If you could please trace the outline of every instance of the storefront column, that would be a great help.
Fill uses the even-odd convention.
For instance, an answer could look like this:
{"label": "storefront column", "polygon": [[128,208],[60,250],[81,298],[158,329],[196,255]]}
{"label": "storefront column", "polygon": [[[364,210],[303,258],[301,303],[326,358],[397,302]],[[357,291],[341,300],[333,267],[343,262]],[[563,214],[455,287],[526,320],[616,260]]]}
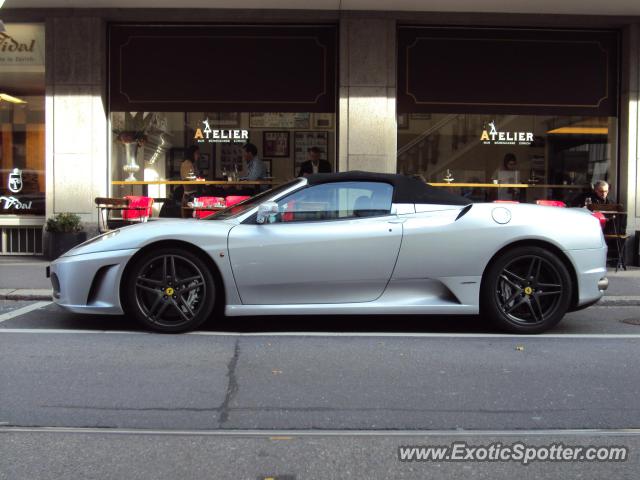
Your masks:
{"label": "storefront column", "polygon": [[385,18],[364,18],[348,14],[342,16],[340,28],[339,125],[339,171],[358,170],[396,173],[396,142],[397,136],[395,99],[396,95],[395,48],[396,25],[394,20]]}
{"label": "storefront column", "polygon": [[[622,62],[621,103],[620,126],[620,176],[621,180],[619,198],[628,211],[627,226],[627,231],[631,236],[631,241],[627,245],[627,256],[629,264],[639,255],[636,232],[640,230],[640,198],[637,187],[640,182],[640,125],[639,116],[640,80],[640,25],[635,24],[628,27],[623,31]],[[632,253],[633,257],[628,256]],[[633,252],[629,251],[633,248]]]}
{"label": "storefront column", "polygon": [[48,19],[46,26],[47,42],[47,102],[46,106],[47,152],[47,216],[63,212],[78,213],[85,224],[97,224],[94,202],[95,196],[104,196],[107,192],[108,171],[107,166],[107,127],[105,75],[106,57],[106,27],[104,21],[98,18],[74,17],[57,17]]}

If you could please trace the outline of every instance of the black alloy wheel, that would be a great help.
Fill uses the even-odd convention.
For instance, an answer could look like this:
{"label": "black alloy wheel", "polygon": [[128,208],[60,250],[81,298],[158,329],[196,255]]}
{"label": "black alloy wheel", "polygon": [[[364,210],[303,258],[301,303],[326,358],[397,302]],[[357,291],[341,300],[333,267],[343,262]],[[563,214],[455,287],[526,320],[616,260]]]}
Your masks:
{"label": "black alloy wheel", "polygon": [[554,254],[540,247],[519,247],[508,251],[490,265],[483,279],[481,294],[481,305],[482,313],[502,329],[516,333],[540,333],[552,327],[561,320],[569,308],[572,291],[570,275],[562,261]]}
{"label": "black alloy wheel", "polygon": [[131,268],[125,282],[123,303],[126,313],[132,315],[146,327],[159,332],[182,332],[194,329],[203,323],[212,313],[215,303],[215,282],[205,263],[196,255],[186,250],[164,248],[155,251],[151,250],[138,259]]}

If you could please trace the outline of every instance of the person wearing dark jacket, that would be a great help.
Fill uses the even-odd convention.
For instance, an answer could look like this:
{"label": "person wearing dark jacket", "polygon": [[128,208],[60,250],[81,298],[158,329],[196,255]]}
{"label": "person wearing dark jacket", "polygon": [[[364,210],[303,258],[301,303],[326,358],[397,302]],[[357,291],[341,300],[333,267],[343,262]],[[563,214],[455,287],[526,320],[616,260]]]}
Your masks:
{"label": "person wearing dark jacket", "polygon": [[593,191],[583,195],[579,196],[575,203],[577,207],[578,206],[586,206],[588,203],[593,204],[610,204],[612,203],[608,197],[609,191],[609,185],[605,180],[600,180],[594,183]]}
{"label": "person wearing dark jacket", "polygon": [[328,161],[320,159],[321,151],[319,148],[314,146],[308,149],[308,155],[309,159],[301,164],[300,170],[297,177],[301,177],[316,173],[330,173],[332,170],[331,165]]}

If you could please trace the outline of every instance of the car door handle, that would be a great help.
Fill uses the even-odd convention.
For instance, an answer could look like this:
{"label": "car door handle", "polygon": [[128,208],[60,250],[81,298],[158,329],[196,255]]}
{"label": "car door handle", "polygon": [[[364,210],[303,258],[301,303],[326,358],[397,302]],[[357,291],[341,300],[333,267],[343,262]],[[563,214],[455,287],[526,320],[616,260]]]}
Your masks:
{"label": "car door handle", "polygon": [[405,222],[407,220],[404,218],[398,218],[394,219],[388,220],[388,223],[395,224],[400,224]]}

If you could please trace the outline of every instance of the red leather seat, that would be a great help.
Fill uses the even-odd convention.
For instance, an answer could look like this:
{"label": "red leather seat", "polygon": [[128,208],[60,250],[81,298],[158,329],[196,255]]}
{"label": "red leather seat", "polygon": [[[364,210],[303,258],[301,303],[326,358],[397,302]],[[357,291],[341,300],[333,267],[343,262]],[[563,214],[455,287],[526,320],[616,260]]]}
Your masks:
{"label": "red leather seat", "polygon": [[226,199],[226,206],[229,207],[245,200],[250,198],[250,196],[227,196]]}
{"label": "red leather seat", "polygon": [[[202,204],[202,207],[226,206],[225,199],[224,197],[196,197],[192,202],[198,202]],[[213,213],[211,210],[197,210],[197,206],[193,213],[193,217],[200,219],[210,215]]]}
{"label": "red leather seat", "polygon": [[566,207],[566,203],[562,201],[554,200],[546,200],[542,199],[544,200],[538,200],[537,199],[536,204],[546,206],[562,207]]}
{"label": "red leather seat", "polygon": [[132,207],[122,211],[122,220],[133,220],[146,221],[152,214],[152,206],[154,202],[153,198],[144,196],[125,196],[129,201],[128,207]]}

